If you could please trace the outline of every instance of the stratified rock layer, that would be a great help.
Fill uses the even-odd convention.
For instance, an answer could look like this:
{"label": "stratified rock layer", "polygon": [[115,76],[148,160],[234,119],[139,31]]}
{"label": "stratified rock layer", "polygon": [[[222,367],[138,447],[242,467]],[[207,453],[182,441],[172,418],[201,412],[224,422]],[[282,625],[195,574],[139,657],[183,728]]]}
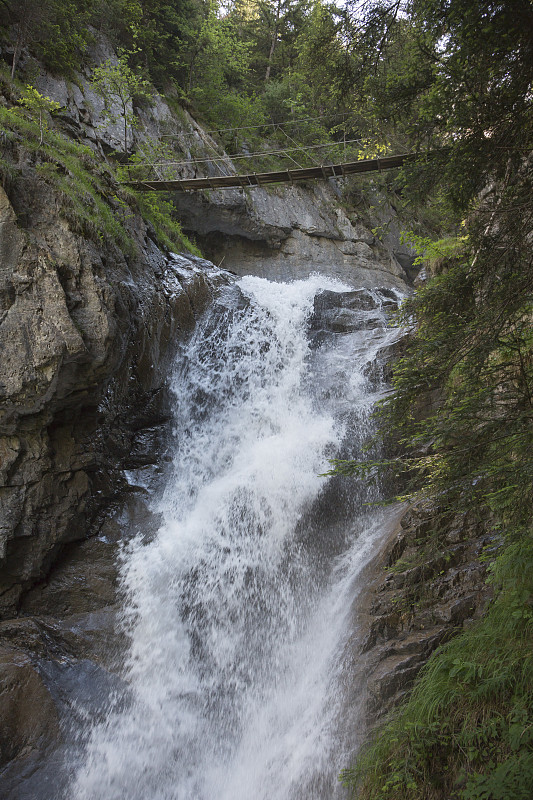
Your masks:
{"label": "stratified rock layer", "polygon": [[405,289],[408,278],[404,268],[413,265],[412,253],[400,241],[399,234],[382,243],[374,234],[369,225],[353,212],[350,217],[343,207],[341,186],[334,180],[304,187],[294,186],[218,191],[191,194],[175,193],[174,201],[179,209],[184,227],[198,235],[208,257],[241,275],[252,274],[280,281],[307,277],[314,272],[322,272],[350,286],[371,288],[385,286]]}

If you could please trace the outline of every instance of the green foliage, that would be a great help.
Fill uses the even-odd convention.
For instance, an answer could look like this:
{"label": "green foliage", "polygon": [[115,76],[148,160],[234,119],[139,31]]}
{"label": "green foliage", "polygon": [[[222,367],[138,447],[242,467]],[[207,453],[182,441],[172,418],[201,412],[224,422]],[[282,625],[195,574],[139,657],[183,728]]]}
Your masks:
{"label": "green foliage", "polygon": [[298,56],[296,62],[296,76],[302,86],[304,94],[308,93],[309,111],[337,113],[342,110],[348,110],[352,105],[358,63],[352,57],[346,37],[345,18],[336,6],[315,1],[305,25],[301,29],[296,44]]}
{"label": "green foliage", "polygon": [[401,233],[400,242],[410,244],[418,253],[415,259],[414,263],[428,269],[431,274],[436,274],[456,260],[461,260],[467,255],[468,236],[450,236],[434,241],[430,237],[418,235],[411,231]]}
{"label": "green foliage", "polygon": [[139,208],[144,218],[150,222],[154,228],[159,241],[170,250],[177,251],[185,249],[194,255],[201,257],[201,252],[184,234],[179,223],[175,218],[175,209],[171,202],[159,193],[153,192],[135,192],[134,194]]}
{"label": "green foliage", "polygon": [[194,0],[147,0],[142,2],[142,23],[139,28],[139,45],[142,51],[142,57],[149,70],[151,78],[160,89],[168,87],[170,81],[185,90],[189,81],[191,66],[198,47],[198,37],[203,18],[203,4]]}
{"label": "green foliage", "polygon": [[528,800],[533,779],[533,609],[531,601],[533,590],[533,539],[529,537],[510,546],[497,561],[493,569],[492,580],[498,593],[486,617],[436,652],[425,668],[409,701],[397,716],[381,730],[379,738],[368,746],[355,768],[344,772],[343,781],[363,800],[386,800],[400,797],[404,800],[424,800],[453,797],[463,800]]}
{"label": "green foliage", "polygon": [[88,46],[93,40],[92,34],[88,26],[91,21],[93,6],[91,0],[49,0],[42,5],[49,10],[38,28],[35,45],[36,54],[49,70],[56,73],[70,74],[79,69],[80,63]]}
{"label": "green foliage", "polygon": [[[409,456],[410,485],[452,501],[466,491],[470,502],[486,504],[503,516],[507,525],[527,523],[527,500],[532,500],[531,483],[533,465],[527,455],[533,444],[533,432],[531,427],[533,372],[531,321],[532,305],[530,258],[526,242],[507,239],[508,247],[495,264],[491,251],[494,241],[466,257],[448,261],[448,267],[404,305],[403,320],[417,318],[417,332],[395,370],[395,395],[382,405],[380,412],[382,424],[396,431],[400,444]],[[436,411],[422,416],[416,412],[422,398],[437,390],[442,393]],[[429,455],[416,456],[429,442],[432,446]],[[501,219],[500,236],[504,229]]]}
{"label": "green foliage", "polygon": [[[135,254],[135,245],[117,211],[105,198],[114,179],[112,171],[104,165],[97,162],[91,149],[78,144],[51,130],[47,132],[46,140],[41,144],[39,124],[20,109],[0,107],[0,123],[8,135],[12,135],[14,143],[35,154],[38,159],[35,164],[36,171],[55,189],[63,200],[61,214],[71,222],[75,228],[100,243],[107,237],[114,242],[126,253],[131,255]],[[12,163],[8,176],[12,180],[16,178],[16,167]]]}
{"label": "green foliage", "polygon": [[40,144],[43,144],[44,134],[48,127],[46,119],[49,114],[60,109],[60,104],[50,99],[49,97],[41,95],[33,86],[27,85],[19,101],[27,109],[38,118],[40,134]]}
{"label": "green foliage", "polygon": [[244,87],[249,71],[250,56],[249,45],[240,35],[234,20],[231,16],[221,19],[217,16],[217,7],[210,3],[209,12],[198,33],[197,51],[190,65],[189,84],[189,94],[199,112],[209,125],[216,126],[222,122],[221,127],[239,126],[244,122],[252,125],[262,121],[261,111],[256,107],[254,100],[241,91]]}
{"label": "green foliage", "polygon": [[[421,0],[410,5],[410,17],[397,16],[389,33],[384,4],[376,3],[365,37],[385,36],[380,56],[364,81],[362,97],[380,129],[419,144],[447,144],[427,165],[403,168],[405,191],[414,199],[438,197],[441,209],[457,223],[464,218],[460,236],[434,242],[425,237],[409,236],[431,278],[404,304],[400,320],[411,332],[394,373],[394,391],[380,406],[377,418],[392,457],[372,467],[399,474],[407,497],[431,498],[443,513],[462,506],[490,521],[499,551],[492,564],[495,599],[486,617],[447,645],[431,659],[409,701],[376,737],[345,780],[360,799],[445,800],[526,800],[533,784],[533,757],[532,558],[531,509],[533,501],[533,263],[530,241],[533,228],[532,171],[527,155],[533,144],[531,81],[533,73],[531,30],[532,4],[516,0],[506,3]],[[362,465],[345,462],[338,467],[343,474],[360,474]]]}
{"label": "green foliage", "polygon": [[11,77],[14,77],[22,49],[29,46],[51,72],[69,74],[79,67],[80,60],[88,45],[92,40],[92,35],[88,26],[92,17],[93,3],[87,0],[4,0],[2,7],[3,21],[0,25],[0,36],[12,42],[13,50]]}
{"label": "green foliage", "polygon": [[[107,76],[97,73],[94,81],[108,101],[108,109],[115,102],[123,104],[125,86],[143,70],[160,89],[173,91],[212,127],[222,128],[258,125],[268,120],[286,121],[297,116],[335,115],[352,107],[353,90],[360,66],[357,49],[349,44],[347,18],[336,6],[316,0],[237,0],[223,5],[219,0],[200,2],[196,0],[112,0],[90,3],[86,0],[22,0],[16,5],[13,0],[7,0],[10,18],[0,32],[7,39],[15,33],[17,42],[13,59],[13,70],[23,48],[27,47],[53,70],[68,74],[78,67],[93,39],[95,29],[109,37],[122,54],[117,76],[116,65],[109,63],[99,68],[107,71]],[[129,113],[131,97],[144,91],[141,85],[130,89],[122,119]],[[346,132],[337,131],[332,140],[346,137]],[[326,140],[332,131],[324,126],[321,131]],[[133,115],[126,127],[135,122]]]}

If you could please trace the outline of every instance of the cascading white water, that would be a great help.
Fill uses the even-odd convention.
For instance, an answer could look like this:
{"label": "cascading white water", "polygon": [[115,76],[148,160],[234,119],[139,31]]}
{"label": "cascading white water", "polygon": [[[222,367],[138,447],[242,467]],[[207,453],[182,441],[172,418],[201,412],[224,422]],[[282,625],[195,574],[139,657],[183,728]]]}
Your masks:
{"label": "cascading white water", "polygon": [[316,293],[325,289],[341,292],[348,289],[322,277],[276,285],[260,278],[243,278],[236,287],[226,287],[216,307],[198,327],[174,375],[176,450],[173,470],[159,507],[165,522],[153,540],[136,539],[123,555],[122,582],[125,595],[123,625],[131,640],[125,670],[126,689],[114,698],[104,719],[93,725],[87,739],[84,761],[66,794],[75,800],[286,800],[326,800],[343,795],[336,778],[346,759],[343,731],[338,731],[342,700],[343,649],[356,576],[369,559],[384,527],[381,513],[354,510],[364,497],[353,498],[349,515],[335,507],[340,498],[321,476],[347,436],[357,439],[368,428],[368,416],[379,389],[367,378],[368,368],[391,334],[378,304],[372,331],[367,327],[311,350],[307,328]]}

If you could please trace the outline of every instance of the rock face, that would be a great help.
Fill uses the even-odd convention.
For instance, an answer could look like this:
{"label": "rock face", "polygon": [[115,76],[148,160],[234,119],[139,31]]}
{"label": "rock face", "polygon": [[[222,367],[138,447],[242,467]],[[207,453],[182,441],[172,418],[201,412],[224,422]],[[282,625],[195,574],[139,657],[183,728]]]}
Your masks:
{"label": "rock face", "polygon": [[337,333],[347,333],[359,330],[376,328],[382,324],[381,311],[397,311],[400,300],[400,294],[390,290],[375,288],[373,292],[363,289],[340,293],[329,291],[323,291],[315,297],[314,306],[314,312],[310,322],[311,330],[320,333],[330,332]]}
{"label": "rock face", "polygon": [[[186,260],[190,277],[157,249],[146,233],[139,258],[127,262],[119,251],[100,253],[94,244],[75,234],[54,213],[54,197],[30,181],[18,183],[14,209],[0,189],[2,269],[0,291],[0,346],[3,366],[0,379],[1,526],[0,607],[5,611],[15,608],[22,590],[42,575],[64,543],[82,538],[97,521],[99,508],[118,491],[124,466],[143,461],[150,431],[166,417],[163,389],[178,336],[192,330],[195,312],[205,307],[209,294],[205,276]],[[27,223],[24,231],[15,222],[23,211]]]}
{"label": "rock face", "polygon": [[364,594],[365,601],[354,612],[354,636],[351,647],[356,659],[363,659],[367,678],[366,693],[366,711],[369,724],[375,724],[408,693],[418,673],[435,649],[482,615],[491,594],[485,581],[486,568],[480,560],[481,551],[490,541],[481,521],[472,517],[468,511],[459,511],[454,515],[441,516],[437,507],[425,507],[421,504],[405,511],[383,551],[374,562]]}
{"label": "rock face", "polygon": [[22,753],[26,754],[32,750],[42,748],[45,743],[55,739],[59,731],[58,715],[50,693],[39,674],[33,667],[30,657],[20,650],[14,648],[0,647],[0,763],[5,763]]}
{"label": "rock face", "polygon": [[332,180],[307,187],[283,186],[268,189],[232,190],[184,195],[175,192],[174,201],[179,209],[184,227],[198,235],[204,251],[211,260],[240,274],[251,274],[282,281],[307,277],[314,272],[324,272],[350,286],[371,288],[382,286],[404,289],[409,279],[403,267],[414,260],[395,239],[383,245],[362,221],[349,218],[341,206],[341,191],[336,182]]}
{"label": "rock face", "polygon": [[[394,208],[378,197],[372,214],[360,214],[343,203],[344,188],[354,187],[353,179],[331,179],[305,184],[181,193],[175,191],[173,198],[183,228],[196,237],[206,257],[239,275],[251,274],[282,281],[306,278],[313,272],[323,272],[354,288],[383,286],[405,289],[418,271],[413,269],[414,251],[401,242]],[[169,160],[183,165],[178,167],[156,166],[150,178],[197,177],[236,173],[238,169],[216,141],[185,111],[177,118],[163,97],[154,96],[149,108],[135,108],[140,125],[129,133],[128,150],[135,144],[137,152],[150,161]],[[61,105],[61,119],[65,128],[101,155],[114,151],[124,152],[124,139],[120,107],[108,109],[117,122],[102,117],[104,102],[90,83],[90,67],[73,82],[41,71],[35,78],[35,87]],[[89,60],[95,63],[117,60],[109,44],[94,31],[94,45]],[[166,156],[153,157],[155,143],[164,142]],[[381,241],[372,230],[381,230]]]}

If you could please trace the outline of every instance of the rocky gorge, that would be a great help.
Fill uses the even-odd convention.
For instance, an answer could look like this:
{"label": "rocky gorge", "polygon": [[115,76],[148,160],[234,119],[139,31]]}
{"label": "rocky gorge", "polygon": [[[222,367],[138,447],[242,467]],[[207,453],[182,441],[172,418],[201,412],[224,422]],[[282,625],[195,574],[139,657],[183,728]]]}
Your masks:
{"label": "rocky gorge", "polygon": [[[134,206],[127,209],[125,225],[136,246],[127,253],[114,241],[82,232],[64,212],[64,203],[20,141],[5,146],[16,167],[0,191],[0,542],[2,547],[0,565],[0,778],[5,798],[28,798],[53,796],[56,764],[77,707],[72,699],[91,686],[88,707],[119,680],[120,660],[114,623],[121,601],[116,565],[124,542],[142,530],[149,536],[160,523],[150,504],[170,467],[170,444],[181,433],[172,426],[169,374],[176,355],[189,339],[220,286],[232,283],[234,273],[289,282],[321,271],[347,285],[336,297],[315,300],[314,335],[342,337],[361,327],[359,313],[373,310],[367,295],[348,290],[380,289],[394,297],[410,288],[413,257],[396,235],[394,214],[383,242],[372,231],[372,213],[343,209],[338,185],[175,196],[174,201],[184,231],[193,235],[210,262],[189,253],[173,254],[162,246],[152,225]],[[407,692],[417,672],[435,648],[480,613],[487,596],[479,554],[486,540],[482,525],[462,512],[452,519],[434,521],[431,510],[416,508],[398,510],[397,520],[368,569],[364,601],[353,609],[354,634],[348,645],[351,660],[365,663],[369,719],[374,721]],[[74,86],[41,72],[36,87],[62,105],[60,123],[67,134],[90,147],[97,160],[120,148],[118,132],[100,119],[101,105],[82,74]],[[139,144],[159,131],[172,131],[186,152],[192,136],[199,148],[215,145],[189,115],[180,121],[160,97],[140,113]]]}
{"label": "rocky gorge", "polygon": [[[186,338],[210,298],[212,265],[199,259],[165,255],[150,238],[139,217],[139,256],[128,263],[118,250],[98,251],[94,244],[76,235],[57,219],[54,198],[28,180],[24,189],[19,181],[14,209],[3,192],[2,223],[2,485],[2,710],[1,749],[3,761],[31,752],[45,736],[48,745],[57,731],[57,713],[34,660],[65,658],[64,637],[81,644],[80,656],[91,637],[93,613],[115,604],[112,559],[117,543],[111,509],[123,515],[129,503],[139,504],[149,489],[137,490],[132,476],[156,462],[163,471],[169,419],[167,373],[180,342]],[[53,618],[68,613],[67,630],[61,630]],[[95,627],[100,636],[107,626],[105,613]],[[17,211],[23,208],[25,228],[17,224]],[[65,571],[57,590],[52,576]],[[72,559],[81,568],[73,570]]]}

